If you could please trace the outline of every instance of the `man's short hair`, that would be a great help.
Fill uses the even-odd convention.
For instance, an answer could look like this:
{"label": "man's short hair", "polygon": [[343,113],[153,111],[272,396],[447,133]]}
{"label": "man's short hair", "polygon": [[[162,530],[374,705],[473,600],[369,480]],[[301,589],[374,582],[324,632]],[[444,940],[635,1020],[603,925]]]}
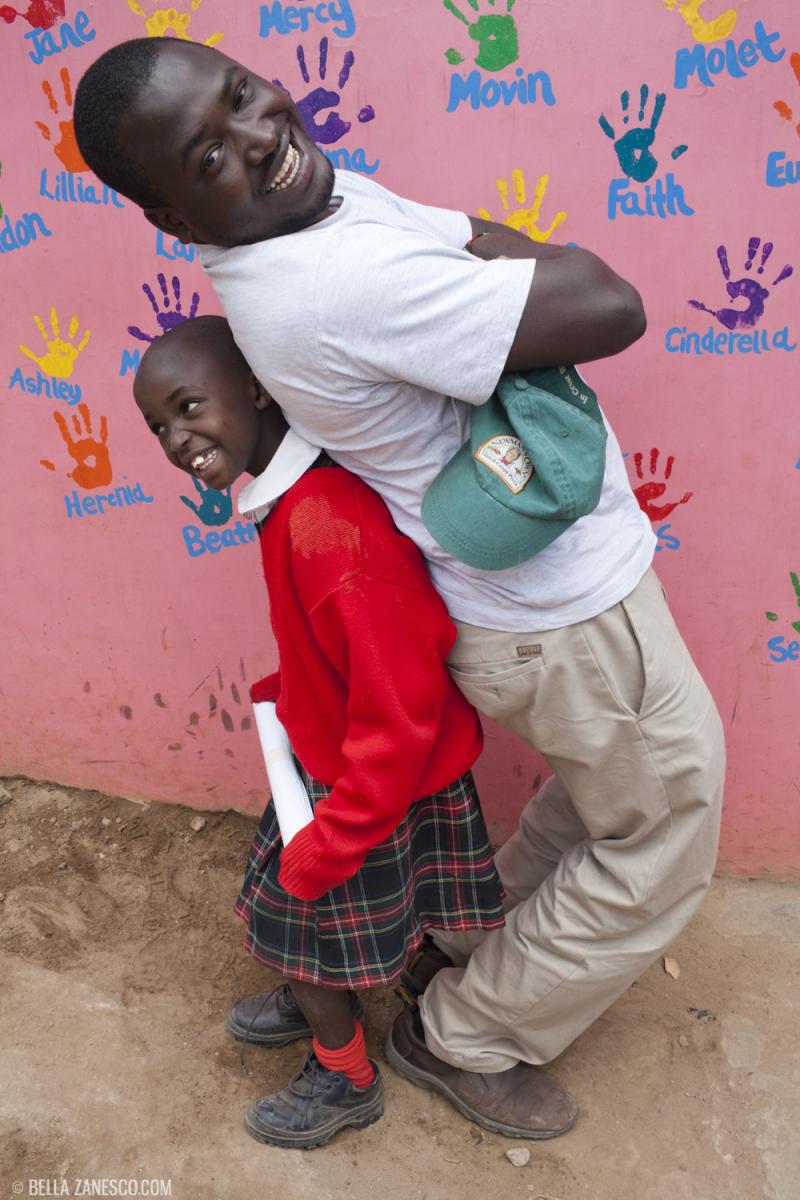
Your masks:
{"label": "man's short hair", "polygon": [[124,115],[136,102],[150,81],[161,49],[161,38],[139,38],[127,41],[109,49],[87,69],[77,86],[74,109],[74,123],[77,142],[85,161],[104,183],[142,207],[158,207],[166,202],[158,193],[145,168],[129,151],[119,137],[119,126]]}

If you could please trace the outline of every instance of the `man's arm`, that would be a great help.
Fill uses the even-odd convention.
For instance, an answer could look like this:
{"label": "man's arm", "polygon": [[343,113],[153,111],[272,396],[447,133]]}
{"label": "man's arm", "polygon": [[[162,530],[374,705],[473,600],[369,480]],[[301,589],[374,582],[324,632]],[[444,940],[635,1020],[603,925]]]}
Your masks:
{"label": "man's arm", "polygon": [[584,249],[532,242],[528,237],[503,225],[480,218],[470,217],[474,238],[470,252],[485,260],[500,258],[535,258],[537,262],[533,284],[505,365],[505,370],[527,370],[540,367],[581,363],[617,354],[643,335],[646,327],[644,309],[638,292],[594,254]]}

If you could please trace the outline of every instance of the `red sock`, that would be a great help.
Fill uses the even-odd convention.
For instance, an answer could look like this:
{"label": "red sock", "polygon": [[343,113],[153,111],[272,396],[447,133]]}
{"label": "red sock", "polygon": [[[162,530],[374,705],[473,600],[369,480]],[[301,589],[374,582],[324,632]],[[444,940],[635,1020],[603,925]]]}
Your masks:
{"label": "red sock", "polygon": [[356,1021],[354,1035],[350,1042],[340,1048],[334,1049],[321,1045],[317,1038],[313,1037],[313,1049],[318,1059],[327,1069],[343,1073],[359,1088],[366,1088],[371,1084],[375,1076],[375,1071],[366,1054],[364,1032],[360,1022]]}

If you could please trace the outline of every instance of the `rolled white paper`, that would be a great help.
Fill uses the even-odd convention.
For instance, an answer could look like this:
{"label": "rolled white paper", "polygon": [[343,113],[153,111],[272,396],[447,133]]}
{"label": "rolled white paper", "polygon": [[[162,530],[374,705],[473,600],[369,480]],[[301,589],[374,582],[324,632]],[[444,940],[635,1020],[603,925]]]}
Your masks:
{"label": "rolled white paper", "polygon": [[273,702],[264,701],[253,704],[257,729],[284,846],[288,844],[297,832],[313,820],[313,813],[305,787],[296,769],[288,736],[276,714],[276,706]]}

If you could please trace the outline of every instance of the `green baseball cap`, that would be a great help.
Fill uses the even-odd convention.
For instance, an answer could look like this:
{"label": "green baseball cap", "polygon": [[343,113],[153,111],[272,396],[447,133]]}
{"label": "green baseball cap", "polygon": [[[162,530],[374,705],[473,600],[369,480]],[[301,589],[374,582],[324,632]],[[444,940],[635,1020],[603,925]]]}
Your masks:
{"label": "green baseball cap", "polygon": [[595,394],[571,365],[502,375],[490,400],[472,410],[470,439],[437,475],[423,497],[421,513],[425,526],[441,547],[470,566],[488,570],[505,570],[532,557],[556,539],[578,519],[594,510],[599,502],[605,470],[606,430]]}

